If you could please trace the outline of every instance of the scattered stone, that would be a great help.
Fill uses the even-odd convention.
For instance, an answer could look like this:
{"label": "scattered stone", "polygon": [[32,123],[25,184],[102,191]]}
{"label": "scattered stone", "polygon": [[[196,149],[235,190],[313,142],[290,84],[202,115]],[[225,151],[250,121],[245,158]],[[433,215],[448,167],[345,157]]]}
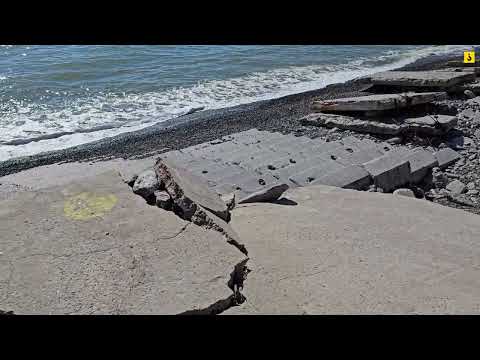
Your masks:
{"label": "scattered stone", "polygon": [[463,193],[466,189],[467,188],[465,184],[458,180],[454,180],[446,186],[446,189],[452,193],[454,195],[458,195]]}
{"label": "scattered stone", "polygon": [[158,190],[154,192],[155,198],[156,199],[155,203],[158,207],[166,210],[170,210],[172,206],[172,200],[170,196],[167,192],[163,190],[163,191]]}
{"label": "scattered stone", "polygon": [[471,99],[476,97],[477,96],[473,93],[474,92],[468,89],[467,88],[464,92],[464,94],[467,98]]}
{"label": "scattered stone", "polygon": [[412,197],[415,198],[415,195],[413,191],[407,188],[402,188],[395,190],[393,193],[393,195],[402,196]]}
{"label": "scattered stone", "polygon": [[460,195],[458,195],[446,194],[446,198],[451,201],[460,205],[470,207],[475,207],[475,204],[469,200],[464,197],[463,197]]}
{"label": "scattered stone", "polygon": [[471,161],[475,160],[475,159],[477,156],[477,154],[473,154],[468,157],[469,161]]}
{"label": "scattered stone", "polygon": [[136,179],[133,186],[133,192],[143,197],[148,202],[152,202],[152,198],[154,197],[154,192],[160,189],[160,184],[157,178],[155,171],[151,170],[146,170],[139,175]]}
{"label": "scattered stone", "polygon": [[197,210],[197,205],[201,206],[227,222],[230,222],[230,213],[225,203],[221,200],[217,194],[210,190],[208,186],[203,179],[198,176],[194,175],[185,169],[175,165],[174,161],[160,158],[155,165],[155,172],[164,185],[165,189],[172,199],[174,206],[174,211],[176,210],[183,219],[191,219]]}
{"label": "scattered stone", "polygon": [[269,202],[277,200],[289,187],[287,184],[278,184],[266,188],[254,193],[250,194],[243,198],[239,200],[239,204],[247,203],[260,202]]}
{"label": "scattered stone", "polygon": [[474,190],[475,188],[475,182],[468,182],[466,186],[468,190]]}
{"label": "scattered stone", "polygon": [[479,191],[477,190],[470,190],[466,193],[469,195],[478,195],[479,193]]}
{"label": "scattered stone", "polygon": [[236,193],[232,192],[228,194],[221,195],[221,198],[225,203],[230,211],[234,209],[235,205],[236,205],[235,194]]}

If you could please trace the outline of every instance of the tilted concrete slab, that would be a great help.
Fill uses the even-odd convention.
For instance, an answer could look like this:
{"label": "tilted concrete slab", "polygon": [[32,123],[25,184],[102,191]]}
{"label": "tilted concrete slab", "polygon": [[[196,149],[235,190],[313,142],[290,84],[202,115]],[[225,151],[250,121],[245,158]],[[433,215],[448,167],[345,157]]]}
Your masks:
{"label": "tilted concrete slab", "polygon": [[[232,295],[227,283],[235,265],[245,258],[239,250],[226,242],[219,232],[202,228],[182,220],[172,213],[148,205],[126,185],[115,170],[41,190],[16,192],[9,200],[0,202],[0,300],[3,309],[12,310],[18,314],[173,314],[209,306]],[[20,179],[22,173],[14,174]]]}
{"label": "tilted concrete slab", "polygon": [[453,86],[476,80],[475,79],[475,74],[470,72],[438,71],[432,70],[434,71],[390,71],[374,74],[370,78],[371,82],[376,85],[414,87],[421,87],[447,89]]}
{"label": "tilted concrete slab", "polygon": [[[409,107],[415,105],[427,103],[434,101],[444,100],[446,97],[446,93],[442,92],[429,92],[421,93],[405,92],[407,93],[395,94],[380,94],[348,98],[342,98],[330,100],[317,100],[313,102],[312,109],[317,112],[332,111],[346,112],[353,111],[357,112],[374,111],[382,111]],[[465,74],[469,76],[471,74]]]}
{"label": "tilted concrete slab", "polygon": [[449,148],[444,148],[435,153],[434,155],[438,162],[438,166],[443,169],[444,168],[454,163],[461,158],[461,155],[457,152]]}
{"label": "tilted concrete slab", "polygon": [[438,161],[432,153],[428,151],[422,149],[418,149],[413,151],[404,158],[410,163],[410,182],[415,183],[419,182],[428,174],[429,170],[434,167],[438,166]]}
{"label": "tilted concrete slab", "polygon": [[408,160],[405,160],[405,153],[398,151],[392,151],[382,156],[363,164],[363,166],[367,172],[369,172],[373,179],[375,185],[388,192],[393,190],[397,187],[407,184],[410,180],[410,165]]}
{"label": "tilted concrete slab", "polygon": [[350,165],[341,169],[327,174],[319,178],[311,183],[310,185],[325,185],[348,189],[361,190],[366,189],[372,182],[371,176],[363,167],[355,165]]}
{"label": "tilted concrete slab", "polygon": [[249,266],[252,270],[247,279],[243,293],[247,299],[243,305],[226,311],[225,315],[234,314],[475,314],[480,307],[480,250],[478,243],[480,224],[478,215],[417,199],[319,186],[290,189],[284,196],[298,205],[262,204],[246,205],[234,209],[231,224],[245,241],[251,258]]}

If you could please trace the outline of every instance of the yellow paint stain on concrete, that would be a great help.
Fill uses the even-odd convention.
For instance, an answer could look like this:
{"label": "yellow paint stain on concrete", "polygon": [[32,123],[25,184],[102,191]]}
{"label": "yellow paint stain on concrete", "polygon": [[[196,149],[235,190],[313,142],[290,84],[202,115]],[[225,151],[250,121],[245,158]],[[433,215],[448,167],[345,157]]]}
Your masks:
{"label": "yellow paint stain on concrete", "polygon": [[118,200],[116,196],[112,194],[100,196],[96,194],[88,192],[84,192],[70,197],[65,201],[64,208],[64,212],[66,217],[76,220],[86,220],[97,217],[101,217],[112,210]]}

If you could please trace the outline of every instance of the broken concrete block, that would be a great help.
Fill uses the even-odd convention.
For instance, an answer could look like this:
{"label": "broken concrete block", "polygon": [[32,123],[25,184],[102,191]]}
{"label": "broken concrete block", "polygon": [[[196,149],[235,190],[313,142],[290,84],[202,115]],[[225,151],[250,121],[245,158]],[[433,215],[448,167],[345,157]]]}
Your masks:
{"label": "broken concrete block", "polygon": [[451,194],[455,195],[459,195],[463,193],[467,188],[465,184],[458,180],[454,180],[447,185],[446,188]]}
{"label": "broken concrete block", "polygon": [[404,188],[400,188],[402,189],[398,189],[393,192],[393,195],[401,196],[405,196],[415,198],[415,196],[414,192],[410,189]]}
{"label": "broken concrete block", "polygon": [[444,148],[435,153],[434,155],[438,162],[438,166],[442,169],[447,167],[461,158],[461,155],[455,151],[449,148]]}
{"label": "broken concrete block", "polygon": [[154,170],[147,170],[139,174],[135,181],[132,189],[134,193],[139,195],[148,201],[153,201],[155,191],[160,189],[160,184],[157,178],[157,176]]}
{"label": "broken concrete block", "polygon": [[252,194],[250,194],[243,198],[239,200],[239,204],[247,203],[260,202],[268,202],[277,200],[289,187],[287,184],[277,184],[261,190]]}
{"label": "broken concrete block", "polygon": [[170,196],[177,210],[180,210],[181,216],[186,219],[190,219],[194,214],[197,208],[197,205],[201,206],[226,221],[230,221],[230,213],[225,203],[221,200],[217,194],[210,189],[203,179],[190,173],[185,169],[176,166],[174,162],[167,159],[160,158],[155,165],[155,172],[164,185],[166,190]]}
{"label": "broken concrete block", "polygon": [[313,102],[312,109],[317,112],[334,111],[348,112],[349,111],[363,112],[368,111],[382,111],[408,107],[413,105],[422,104],[434,101],[444,100],[446,97],[446,93],[442,92],[432,92],[420,93],[406,92],[408,93],[394,94],[380,94],[348,98],[344,98],[329,100],[318,100]]}
{"label": "broken concrete block", "polygon": [[402,127],[396,124],[392,124],[373,121],[362,120],[347,116],[332,114],[317,113],[308,115],[300,120],[303,125],[323,126],[330,128],[336,127],[341,129],[359,132],[394,136],[399,135],[402,131]]}
{"label": "broken concrete block", "polygon": [[455,116],[439,115],[429,115],[421,117],[405,119],[404,124],[404,132],[416,132],[423,135],[432,136],[436,136],[441,135],[447,132],[456,126],[458,121]]}
{"label": "broken concrete block", "polygon": [[155,202],[157,206],[161,208],[166,210],[170,210],[172,205],[172,201],[170,195],[165,191],[160,191],[158,190],[154,192],[154,193],[156,201]]}
{"label": "broken concrete block", "polygon": [[404,158],[409,161],[410,165],[410,182],[415,183],[419,182],[428,174],[429,170],[437,166],[438,166],[438,161],[433,154],[428,151],[421,149],[418,149]]}
{"label": "broken concrete block", "polygon": [[375,85],[413,87],[420,87],[448,89],[453,86],[458,85],[475,80],[475,73],[471,72],[439,71],[436,71],[389,71],[375,74],[370,77],[371,82]]}
{"label": "broken concrete block", "polygon": [[327,174],[317,179],[310,184],[315,185],[319,184],[338,187],[347,189],[362,190],[368,187],[371,183],[371,178],[369,173],[361,166],[351,165],[336,171]]}
{"label": "broken concrete block", "polygon": [[410,180],[410,166],[409,161],[404,158],[404,154],[397,151],[392,151],[383,156],[363,164],[364,169],[372,176],[375,185],[388,192],[393,190],[398,187],[407,184]]}

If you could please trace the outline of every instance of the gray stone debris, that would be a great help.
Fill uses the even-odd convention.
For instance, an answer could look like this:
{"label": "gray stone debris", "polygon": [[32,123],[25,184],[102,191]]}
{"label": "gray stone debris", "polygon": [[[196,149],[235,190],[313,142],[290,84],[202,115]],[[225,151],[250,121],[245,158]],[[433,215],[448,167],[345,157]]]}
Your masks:
{"label": "gray stone debris", "polygon": [[133,185],[133,192],[141,196],[148,201],[151,201],[155,191],[160,189],[161,186],[157,178],[155,171],[151,170],[147,170],[138,175]]}
{"label": "gray stone debris", "polygon": [[463,193],[466,189],[467,188],[465,184],[458,180],[454,180],[447,185],[446,188],[452,195],[459,195]]}
{"label": "gray stone debris", "polygon": [[436,167],[432,169],[432,182],[434,186],[438,189],[444,189],[447,184],[449,180],[448,179],[447,175],[442,172],[441,172],[440,168]]}
{"label": "gray stone debris", "polygon": [[414,193],[411,189],[405,188],[401,188],[396,190],[393,192],[393,195],[402,196],[412,197],[415,198],[415,194]]}
{"label": "gray stone debris", "polygon": [[252,194],[250,194],[243,198],[239,200],[239,204],[247,203],[260,202],[268,202],[277,200],[284,192],[288,190],[289,186],[286,184],[277,184],[261,190]]}
{"label": "gray stone debris", "polygon": [[157,206],[161,208],[166,210],[170,210],[172,205],[172,200],[169,194],[165,191],[160,191],[158,190],[154,192],[154,193],[156,201],[155,202]]}
{"label": "gray stone debris", "polygon": [[471,182],[467,183],[467,189],[470,190],[474,190],[476,186],[475,187],[475,182]]}
{"label": "gray stone debris", "polygon": [[415,105],[427,103],[434,101],[444,100],[446,97],[446,93],[442,92],[432,92],[420,93],[406,92],[408,93],[394,94],[382,94],[348,98],[342,98],[330,100],[317,100],[313,102],[312,109],[317,112],[334,111],[346,112],[351,111],[359,112],[372,111],[382,111],[409,107]]}
{"label": "gray stone debris", "polygon": [[209,189],[207,185],[203,179],[176,165],[169,160],[160,158],[155,165],[155,172],[164,185],[165,189],[172,199],[175,208],[180,210],[182,218],[189,219],[194,215],[197,209],[197,205],[201,206],[221,218],[226,221],[230,221],[230,214],[226,204],[221,200],[219,196]]}

